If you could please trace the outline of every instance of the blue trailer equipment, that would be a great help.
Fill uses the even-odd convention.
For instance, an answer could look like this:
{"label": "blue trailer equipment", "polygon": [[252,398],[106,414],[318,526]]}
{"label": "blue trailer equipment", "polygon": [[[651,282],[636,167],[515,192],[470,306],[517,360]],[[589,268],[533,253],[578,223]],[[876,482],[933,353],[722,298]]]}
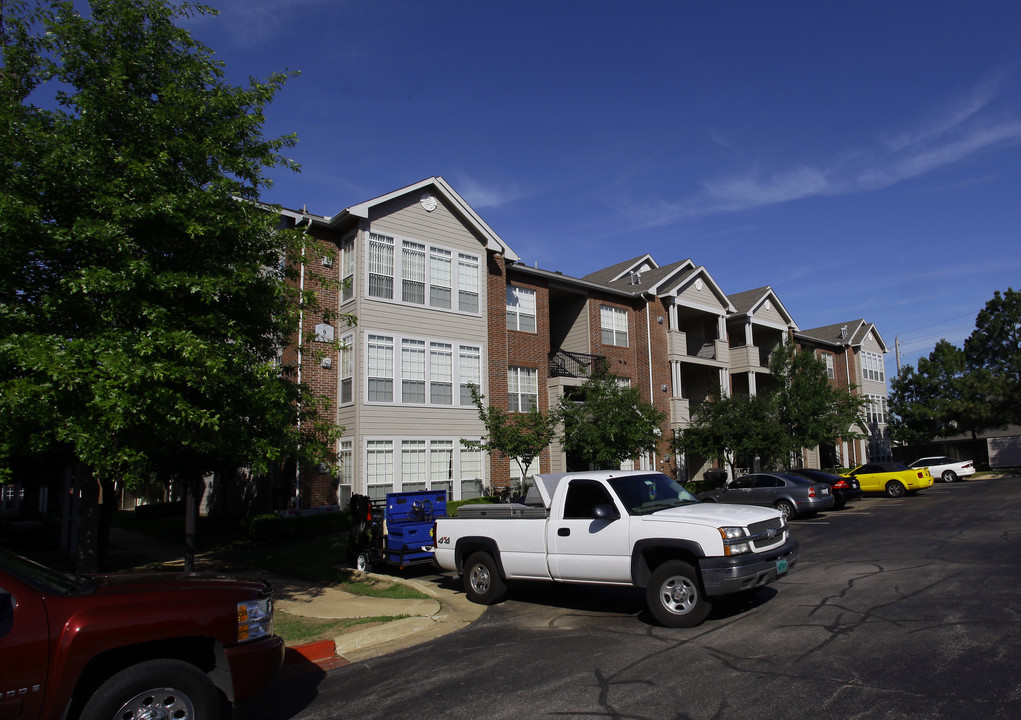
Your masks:
{"label": "blue trailer equipment", "polygon": [[446,516],[446,491],[411,491],[388,493],[385,500],[372,500],[366,496],[353,495],[350,503],[352,518],[348,547],[348,559],[359,570],[371,570],[375,565],[385,563],[402,569],[410,565],[433,562],[434,540],[431,533],[434,518]]}

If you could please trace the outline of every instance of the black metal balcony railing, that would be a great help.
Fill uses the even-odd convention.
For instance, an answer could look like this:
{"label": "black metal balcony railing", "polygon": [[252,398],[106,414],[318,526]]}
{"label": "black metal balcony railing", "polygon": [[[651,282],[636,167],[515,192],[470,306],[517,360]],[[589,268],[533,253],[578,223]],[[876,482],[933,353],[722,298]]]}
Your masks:
{"label": "black metal balcony railing", "polygon": [[593,372],[603,366],[606,360],[604,356],[591,355],[571,352],[563,350],[557,350],[549,355],[549,377],[566,377],[581,378],[590,376]]}

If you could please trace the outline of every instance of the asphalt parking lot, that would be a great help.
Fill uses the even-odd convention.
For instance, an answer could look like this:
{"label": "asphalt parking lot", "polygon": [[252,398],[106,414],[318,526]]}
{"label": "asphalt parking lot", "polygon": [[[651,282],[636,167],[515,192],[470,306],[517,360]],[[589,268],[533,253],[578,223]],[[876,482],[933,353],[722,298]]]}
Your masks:
{"label": "asphalt parking lot", "polygon": [[1021,478],[998,478],[935,486],[915,496],[898,499],[871,496],[844,509],[792,523],[803,550],[796,571],[743,605],[720,603],[701,627],[669,630],[652,624],[642,609],[641,595],[632,590],[543,584],[516,586],[508,599],[461,632],[370,662],[358,663],[276,687],[255,717],[295,718],[390,718],[417,715],[451,718],[590,717],[631,718],[969,718],[1016,719],[1021,710]]}

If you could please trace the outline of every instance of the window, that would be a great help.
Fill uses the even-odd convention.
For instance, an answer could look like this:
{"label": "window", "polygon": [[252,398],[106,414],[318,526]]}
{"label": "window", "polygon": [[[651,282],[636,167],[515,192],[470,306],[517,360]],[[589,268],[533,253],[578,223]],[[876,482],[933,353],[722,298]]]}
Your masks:
{"label": "window", "polygon": [[350,487],[353,483],[354,474],[353,451],[353,441],[349,440],[341,440],[338,453],[339,475],[339,485]]}
{"label": "window", "polygon": [[367,441],[366,448],[366,473],[367,493],[371,499],[385,499],[385,494],[393,490],[394,474],[393,441]]}
{"label": "window", "polygon": [[452,393],[452,379],[453,375],[452,362],[452,348],[451,344],[432,342],[430,346],[430,403],[436,405],[449,405],[453,404]]}
{"label": "window", "polygon": [[344,240],[341,246],[341,273],[342,277],[341,298],[342,304],[354,299],[355,252],[354,247],[354,237],[352,236]]}
{"label": "window", "polygon": [[458,269],[459,311],[475,314],[479,314],[479,258],[459,252],[458,261]]}
{"label": "window", "polygon": [[370,232],[369,251],[369,275],[368,292],[371,297],[393,299],[394,265],[394,238],[376,234]]}
{"label": "window", "polygon": [[873,424],[884,425],[888,424],[888,414],[887,397],[876,395],[866,395],[869,402],[866,412],[866,417],[869,424]]}
{"label": "window", "polygon": [[602,504],[614,505],[606,490],[600,483],[588,480],[575,480],[570,483],[565,499],[564,512],[564,518],[583,519],[591,519],[595,517],[595,506]]}
{"label": "window", "polygon": [[876,353],[862,352],[863,379],[884,382],[885,380],[885,366],[883,356]]}
{"label": "window", "polygon": [[451,288],[452,284],[451,257],[451,251],[437,248],[430,248],[430,306],[442,309],[449,309],[451,305]]}
{"label": "window", "polygon": [[465,448],[460,450],[460,487],[461,499],[468,499],[483,496],[482,451],[478,449],[471,449]]}
{"label": "window", "polygon": [[426,277],[425,254],[425,245],[408,241],[403,241],[402,267],[403,285],[402,300],[407,303],[423,305],[425,302],[425,281]]}
{"label": "window", "polygon": [[353,371],[354,367],[353,352],[354,354],[353,343],[354,339],[353,335],[347,335],[341,339],[340,356],[340,403],[343,404],[353,402]]}
{"label": "window", "polygon": [[627,314],[625,310],[603,305],[600,309],[600,315],[602,338],[602,344],[624,347],[628,347],[628,331]]}
{"label": "window", "polygon": [[506,291],[507,305],[507,329],[536,333],[536,291],[532,289],[509,286]]}
{"label": "window", "polygon": [[834,379],[835,377],[834,355],[831,353],[822,353],[821,358],[825,365],[826,375],[828,379]]}
{"label": "window", "polygon": [[[472,345],[458,345],[448,342],[384,335],[368,334],[367,339],[366,361],[367,373],[366,403],[387,403],[398,402],[417,405],[460,406],[473,406],[469,387],[472,383],[481,388],[482,367],[481,347]],[[341,394],[342,402],[350,402],[349,384],[342,379]],[[351,378],[354,369],[344,365],[344,378]],[[400,349],[395,366],[395,349]],[[395,398],[394,387],[400,388]],[[458,359],[455,364],[455,347]]]}
{"label": "window", "polygon": [[534,484],[534,475],[540,472],[540,460],[537,456],[525,469],[522,475],[520,459],[511,457],[510,460],[510,486],[520,492],[524,490],[526,485],[530,485]]}
{"label": "window", "polygon": [[537,369],[532,368],[510,367],[508,373],[508,410],[512,412],[529,412],[537,407],[538,399]]}
{"label": "window", "polygon": [[453,442],[449,440],[432,441],[430,449],[429,474],[430,490],[445,490],[450,498],[453,491],[453,463],[454,457]]}
{"label": "window", "polygon": [[418,340],[404,339],[402,343],[401,369],[402,375],[402,402],[409,403],[424,404],[426,400],[426,342]]}
{"label": "window", "polygon": [[393,384],[394,376],[393,367],[394,339],[391,337],[375,335],[368,335],[368,402],[393,402]]}
{"label": "window", "polygon": [[459,346],[459,369],[460,405],[472,405],[472,398],[470,386],[474,385],[481,394],[481,348],[474,346]]}
{"label": "window", "polygon": [[[456,271],[454,265],[454,251],[409,239],[401,239],[377,233],[369,233],[368,274],[368,295],[373,298],[398,301],[409,305],[424,306],[445,310],[451,309],[476,315],[480,314],[481,261],[479,256],[458,252]],[[352,251],[344,256],[344,278],[352,277],[355,269],[354,255]],[[342,291],[342,302],[353,297],[353,293]],[[394,295],[395,283],[400,287],[399,295]],[[452,305],[455,294],[457,298],[456,308]]]}
{"label": "window", "polygon": [[427,490],[426,461],[427,453],[425,440],[404,440],[401,446],[401,491]]}

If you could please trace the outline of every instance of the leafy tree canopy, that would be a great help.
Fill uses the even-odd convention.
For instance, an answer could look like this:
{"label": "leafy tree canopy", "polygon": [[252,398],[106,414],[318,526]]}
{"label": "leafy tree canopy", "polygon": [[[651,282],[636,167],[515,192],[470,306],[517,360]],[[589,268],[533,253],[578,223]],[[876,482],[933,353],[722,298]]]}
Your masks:
{"label": "leafy tree canopy", "polygon": [[69,1],[4,0],[0,5],[3,66],[0,70],[0,416],[0,466],[8,457],[56,450],[78,460],[98,476],[137,481],[158,471],[194,475],[233,465],[259,469],[300,449],[311,458],[322,457],[337,432],[312,403],[300,401],[301,389],[276,358],[295,332],[298,307],[311,299],[297,297],[287,273],[300,256],[302,234],[279,230],[277,214],[256,205],[272,167],[298,169],[281,153],[294,144],[294,137],[264,138],[264,109],[290,75],[284,72],[239,88],[225,83],[221,63],[177,22],[206,8],[157,0],[91,0],[88,13],[79,13]]}
{"label": "leafy tree canopy", "polygon": [[643,453],[656,451],[661,435],[660,426],[667,415],[642,399],[638,390],[620,383],[616,377],[602,371],[593,374],[573,395],[561,398],[560,411],[563,420],[562,443],[565,450],[595,468],[619,468],[623,462],[639,457]]}
{"label": "leafy tree canopy", "polygon": [[1004,293],[997,291],[976,318],[975,329],[964,344],[968,366],[974,376],[975,391],[981,392],[993,416],[986,418],[986,428],[1010,423],[1021,424],[1021,292],[1008,288]]}

